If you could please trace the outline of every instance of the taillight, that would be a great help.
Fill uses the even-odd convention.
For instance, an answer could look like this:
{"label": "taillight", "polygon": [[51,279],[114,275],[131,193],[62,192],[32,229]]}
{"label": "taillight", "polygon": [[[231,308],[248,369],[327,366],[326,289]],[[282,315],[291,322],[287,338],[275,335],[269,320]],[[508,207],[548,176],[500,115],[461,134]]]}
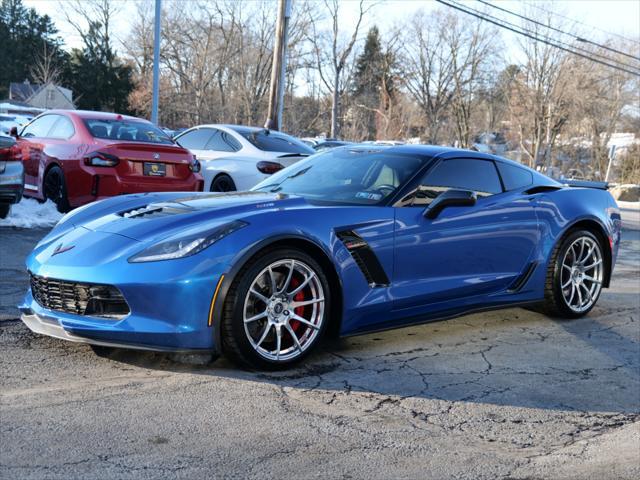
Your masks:
{"label": "taillight", "polygon": [[258,170],[262,173],[267,174],[271,174],[275,173],[284,168],[284,166],[279,163],[275,162],[267,161],[259,161],[256,166]]}
{"label": "taillight", "polygon": [[96,152],[91,154],[84,159],[86,165],[101,167],[113,167],[119,164],[119,158],[113,155],[101,152]]}
{"label": "taillight", "polygon": [[196,159],[195,159],[190,163],[189,167],[191,171],[195,173],[199,173],[201,170],[201,163]]}

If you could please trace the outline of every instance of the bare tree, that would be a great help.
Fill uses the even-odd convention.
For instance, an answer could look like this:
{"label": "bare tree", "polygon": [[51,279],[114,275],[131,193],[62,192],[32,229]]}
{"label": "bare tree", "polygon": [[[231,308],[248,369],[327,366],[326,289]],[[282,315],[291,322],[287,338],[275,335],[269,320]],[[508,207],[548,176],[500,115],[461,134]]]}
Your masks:
{"label": "bare tree", "polygon": [[43,42],[43,47],[41,52],[36,56],[35,61],[30,71],[30,75],[34,83],[45,85],[50,83],[55,84],[59,81],[61,75],[61,71],[57,63],[57,59],[56,52],[48,46],[47,42]]}
{"label": "bare tree", "polygon": [[310,34],[308,38],[313,47],[318,74],[323,84],[331,95],[331,127],[330,132],[332,137],[338,137],[340,129],[340,99],[345,92],[350,78],[352,63],[352,53],[362,26],[365,15],[374,7],[373,2],[367,5],[364,0],[359,1],[356,23],[346,41],[344,40],[340,28],[340,19],[342,18],[340,10],[341,0],[323,0],[324,11],[328,12],[331,28],[327,31],[322,30],[319,25],[320,19],[316,16],[318,11],[312,11],[315,15],[310,15]]}

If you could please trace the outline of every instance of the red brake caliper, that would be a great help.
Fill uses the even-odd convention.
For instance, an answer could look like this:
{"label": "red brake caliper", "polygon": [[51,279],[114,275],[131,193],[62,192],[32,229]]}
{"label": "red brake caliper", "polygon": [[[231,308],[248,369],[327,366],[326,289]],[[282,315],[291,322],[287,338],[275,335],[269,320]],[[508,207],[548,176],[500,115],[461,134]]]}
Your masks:
{"label": "red brake caliper", "polygon": [[[296,320],[291,320],[290,324],[293,330],[297,333],[300,328],[302,324]],[[293,297],[293,301],[304,301],[305,296],[303,291],[301,290]],[[290,283],[290,287],[292,290],[296,288],[301,283],[297,278],[292,278]],[[299,316],[303,316],[304,311],[305,307],[301,306],[294,309],[294,313]]]}

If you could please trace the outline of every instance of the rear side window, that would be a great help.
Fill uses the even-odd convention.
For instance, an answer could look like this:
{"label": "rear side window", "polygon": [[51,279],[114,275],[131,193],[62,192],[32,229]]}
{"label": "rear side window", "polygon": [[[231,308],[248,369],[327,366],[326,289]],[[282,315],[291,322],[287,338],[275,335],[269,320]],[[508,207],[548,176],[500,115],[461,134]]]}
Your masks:
{"label": "rear side window", "polygon": [[201,129],[192,130],[183,134],[176,138],[176,142],[181,146],[190,150],[205,150],[205,147],[215,132],[209,128],[199,128]]}
{"label": "rear side window", "polygon": [[452,189],[468,190],[475,192],[480,196],[487,196],[503,192],[497,171],[492,161],[476,159],[452,159],[442,161],[432,170],[426,174],[416,194],[413,205],[426,205],[443,192]]}
{"label": "rear side window", "polygon": [[222,132],[219,130],[213,130],[213,134],[210,139],[207,143],[204,149],[209,150],[225,152],[235,152],[234,148],[227,142],[226,142]]}
{"label": "rear side window", "polygon": [[501,176],[506,191],[514,190],[528,186],[533,183],[533,177],[532,173],[525,169],[512,165],[500,162],[496,163]]}
{"label": "rear side window", "polygon": [[59,116],[58,120],[55,124],[53,128],[49,133],[49,137],[59,139],[67,139],[71,137],[75,134],[75,130],[71,121],[67,118],[63,116]]}
{"label": "rear side window", "polygon": [[21,133],[21,136],[27,138],[34,137],[41,138],[47,138],[52,127],[59,118],[57,115],[45,115],[35,119],[24,128]]}
{"label": "rear side window", "polygon": [[264,151],[290,153],[309,155],[315,153],[315,151],[299,140],[288,135],[277,132],[266,130],[250,129],[234,129],[241,135],[257,148]]}

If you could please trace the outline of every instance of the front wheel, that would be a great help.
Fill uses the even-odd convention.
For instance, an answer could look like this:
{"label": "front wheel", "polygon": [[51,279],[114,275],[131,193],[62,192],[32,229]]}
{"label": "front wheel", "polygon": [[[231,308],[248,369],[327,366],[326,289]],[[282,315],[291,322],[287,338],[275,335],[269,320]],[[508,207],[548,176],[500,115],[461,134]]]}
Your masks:
{"label": "front wheel", "polygon": [[330,306],[329,282],[321,267],[314,258],[297,249],[277,249],[251,260],[241,271],[231,287],[226,299],[222,326],[223,348],[230,357],[247,366],[262,369],[273,369],[284,368],[298,362],[308,355],[320,340],[326,328]]}
{"label": "front wheel", "polygon": [[571,233],[555,248],[548,269],[545,291],[545,310],[549,315],[567,318],[576,318],[586,315],[595,305],[601,292],[605,273],[604,259],[602,246],[597,237],[587,230],[578,230]]}

